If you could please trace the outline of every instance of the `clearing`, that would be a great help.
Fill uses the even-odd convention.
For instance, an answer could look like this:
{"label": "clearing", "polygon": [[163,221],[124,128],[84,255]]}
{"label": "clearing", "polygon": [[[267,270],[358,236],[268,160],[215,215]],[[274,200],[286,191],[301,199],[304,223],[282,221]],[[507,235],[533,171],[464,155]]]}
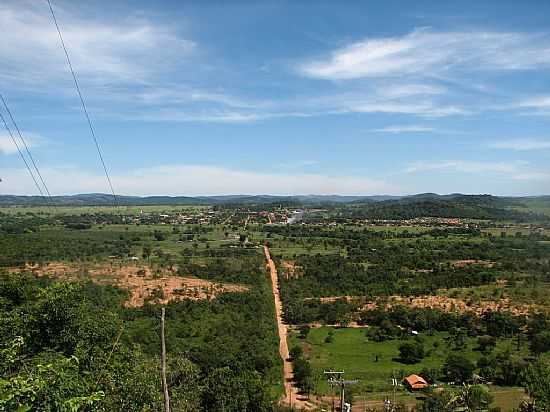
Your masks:
{"label": "clearing", "polygon": [[13,273],[30,272],[38,276],[48,276],[66,280],[89,279],[96,283],[106,285],[114,285],[129,291],[129,297],[124,305],[128,307],[141,307],[147,302],[162,304],[185,299],[198,300],[211,300],[221,293],[230,292],[247,292],[248,288],[242,285],[214,282],[193,277],[174,276],[175,270],[166,269],[153,272],[148,265],[82,264],[71,264],[60,262],[53,262],[42,265],[27,265],[23,268],[9,268]]}

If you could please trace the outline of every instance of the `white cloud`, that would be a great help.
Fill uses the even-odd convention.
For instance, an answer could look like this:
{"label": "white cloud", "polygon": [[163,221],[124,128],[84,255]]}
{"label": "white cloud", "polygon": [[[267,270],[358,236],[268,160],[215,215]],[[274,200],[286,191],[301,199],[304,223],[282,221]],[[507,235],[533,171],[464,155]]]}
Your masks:
{"label": "white cloud", "polygon": [[429,95],[437,95],[445,93],[447,89],[444,87],[431,84],[392,84],[390,85],[381,86],[376,88],[377,93],[379,96],[383,96],[387,98],[396,98],[416,96]]}
{"label": "white cloud", "polygon": [[[448,172],[462,173],[476,175],[482,175],[484,179],[490,174],[498,176],[506,179],[510,182],[516,181],[531,182],[539,184],[542,182],[550,182],[550,172],[543,170],[537,170],[530,167],[529,162],[525,161],[495,162],[478,162],[459,160],[449,160],[451,161],[431,162],[427,161],[421,162],[416,162],[409,165],[403,172],[409,174],[425,173],[430,172],[436,173],[439,172],[443,173]],[[546,193],[548,185],[540,192],[542,186],[536,190],[540,193]]]}
{"label": "white cloud", "polygon": [[[7,133],[0,132],[0,154],[11,155],[17,153],[17,148],[12,139]],[[28,148],[34,147],[39,145],[45,141],[43,137],[37,134],[28,132],[22,131],[22,133]],[[17,136],[17,141],[21,149],[24,150],[24,146],[21,142]]]}
{"label": "white cloud", "polygon": [[[164,24],[157,24],[144,19],[120,19],[115,22],[100,22],[81,18],[73,10],[54,4],[56,12],[72,62],[79,76],[85,80],[94,80],[102,84],[126,82],[143,82],[155,71],[189,56],[196,46],[194,42],[180,37],[173,28]],[[0,42],[0,55],[2,55],[2,70],[0,81],[7,85],[15,81],[20,85],[47,87],[49,81],[68,80],[66,61],[46,2],[18,1],[7,1],[0,4],[0,27],[2,27],[2,42]]]}
{"label": "white cloud", "polygon": [[307,167],[318,165],[320,162],[316,160],[313,160],[307,159],[305,160],[301,160],[293,162],[281,163],[280,162],[279,167],[287,169],[293,169]]}
{"label": "white cloud", "polygon": [[367,113],[390,113],[407,114],[428,117],[439,117],[455,115],[461,115],[468,114],[467,110],[456,106],[440,105],[430,101],[411,102],[407,101],[403,102],[399,101],[381,101],[377,102],[376,101],[363,103],[351,104],[347,106],[347,109],[352,112]]}
{"label": "white cloud", "polygon": [[0,136],[0,153],[9,155],[17,152],[17,149],[11,138],[9,136],[1,135]]}
{"label": "white cloud", "polygon": [[507,70],[530,69],[550,66],[550,37],[546,34],[532,34],[509,32],[486,32],[482,31],[456,32],[435,32],[429,29],[418,29],[406,35],[398,37],[368,38],[333,51],[330,56],[301,64],[298,68],[301,73],[309,77],[336,80],[375,77],[413,75],[428,76],[446,71],[453,67],[467,70],[494,69]]}
{"label": "white cloud", "polygon": [[491,143],[489,146],[496,149],[508,149],[518,151],[526,151],[537,150],[550,149],[550,139],[543,139],[524,138],[520,139],[505,140]]}
{"label": "white cloud", "polygon": [[544,109],[550,109],[550,96],[536,96],[538,97],[533,97],[519,102],[517,105],[519,107],[531,108]]}
{"label": "white cloud", "polygon": [[382,128],[372,130],[373,132],[388,133],[392,133],[396,134],[403,133],[430,132],[434,132],[434,128],[420,125],[397,125],[395,126],[389,126]]}
{"label": "white cloud", "polygon": [[403,171],[406,173],[414,173],[435,171],[448,172],[479,173],[504,173],[509,174],[518,172],[520,167],[526,163],[524,162],[477,162],[458,160],[449,160],[451,161],[433,162],[417,162],[413,163]]}
{"label": "white cloud", "polygon": [[528,172],[524,173],[521,173],[514,176],[514,180],[527,181],[546,181],[550,182],[550,172]]}
{"label": "white cloud", "polygon": [[[339,194],[354,195],[384,193],[394,194],[399,192],[398,188],[386,182],[366,177],[348,176],[333,176],[318,174],[294,173],[290,174],[280,173],[264,173],[201,165],[168,165],[129,171],[121,174],[111,174],[116,193],[139,195],[193,195],[238,194],[259,194],[264,193],[286,195],[311,193],[320,194]],[[101,172],[93,173],[77,169],[45,169],[42,172],[51,192],[58,194],[97,192],[107,192],[107,185]],[[34,194],[35,190],[24,169],[0,169],[0,174],[3,178],[2,192],[12,194]]]}
{"label": "white cloud", "polygon": [[503,105],[503,109],[526,109],[524,111],[519,114],[528,115],[535,115],[550,116],[550,96],[535,96],[530,98],[525,99],[513,104]]}

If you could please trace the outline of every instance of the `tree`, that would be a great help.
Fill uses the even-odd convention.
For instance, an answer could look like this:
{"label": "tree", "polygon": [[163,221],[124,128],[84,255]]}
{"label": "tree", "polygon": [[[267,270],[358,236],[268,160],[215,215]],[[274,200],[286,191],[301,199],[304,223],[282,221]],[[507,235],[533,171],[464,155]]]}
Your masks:
{"label": "tree", "polygon": [[532,399],[533,406],[532,410],[541,411],[546,411],[550,409],[550,364],[546,361],[540,359],[528,366],[523,374],[523,380],[529,394]]}
{"label": "tree", "polygon": [[472,377],[475,367],[474,363],[462,355],[451,353],[447,358],[443,366],[443,371],[448,380],[462,383],[469,381]]}
{"label": "tree", "polygon": [[449,391],[443,390],[444,391],[431,392],[429,396],[427,396],[423,402],[416,407],[419,412],[452,412],[454,409],[453,400],[453,396]]}
{"label": "tree", "polygon": [[550,351],[550,331],[544,331],[538,333],[534,335],[531,341],[531,349],[535,354],[539,354]]}
{"label": "tree", "polygon": [[483,336],[479,336],[477,340],[478,348],[481,352],[487,353],[491,351],[496,345],[496,339],[494,336],[486,335],[481,335]]}
{"label": "tree", "polygon": [[292,360],[300,358],[303,354],[303,350],[301,346],[296,345],[292,347],[289,352],[289,355]]}
{"label": "tree", "polygon": [[490,404],[493,400],[493,397],[486,386],[480,385],[464,385],[457,395],[454,402],[456,407],[460,408],[466,411],[474,411],[487,410]]}
{"label": "tree", "polygon": [[158,241],[162,241],[166,239],[166,237],[167,237],[165,233],[159,230],[155,230],[153,234],[154,238]]}
{"label": "tree", "polygon": [[144,245],[142,255],[143,253],[143,258],[148,259],[149,259],[150,256],[152,252],[152,247],[149,245]]}
{"label": "tree", "polygon": [[405,342],[399,346],[400,357],[400,361],[404,363],[411,364],[417,363],[422,360],[425,355],[424,346],[419,342],[415,342],[413,343],[409,342]]}

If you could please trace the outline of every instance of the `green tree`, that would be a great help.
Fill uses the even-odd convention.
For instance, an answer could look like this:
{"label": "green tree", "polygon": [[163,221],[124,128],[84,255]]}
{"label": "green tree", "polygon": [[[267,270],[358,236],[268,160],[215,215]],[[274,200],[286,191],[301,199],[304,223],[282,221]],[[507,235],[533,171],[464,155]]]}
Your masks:
{"label": "green tree", "polygon": [[532,337],[531,344],[531,349],[535,354],[539,354],[544,353],[550,351],[550,331],[543,331],[536,334]]}
{"label": "green tree", "polygon": [[401,362],[409,364],[419,363],[425,356],[425,351],[423,345],[419,342],[405,342],[399,346],[399,358]]}
{"label": "green tree", "polygon": [[550,364],[546,361],[540,359],[527,367],[523,374],[523,381],[532,400],[534,410],[539,411],[546,411],[550,410]]}
{"label": "green tree", "polygon": [[447,358],[444,364],[442,369],[444,373],[448,380],[462,383],[469,381],[472,377],[475,367],[474,363],[467,358],[460,354],[451,353]]}

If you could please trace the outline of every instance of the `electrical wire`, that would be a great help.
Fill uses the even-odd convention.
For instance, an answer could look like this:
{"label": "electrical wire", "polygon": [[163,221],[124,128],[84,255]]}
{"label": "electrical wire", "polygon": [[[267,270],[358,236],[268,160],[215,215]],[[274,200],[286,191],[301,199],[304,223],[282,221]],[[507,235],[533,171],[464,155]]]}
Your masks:
{"label": "electrical wire", "polygon": [[26,142],[11,112],[3,95],[0,92],[0,99],[1,99],[5,109],[9,116],[17,132],[20,139],[23,144],[27,154],[30,159],[38,177],[43,186],[48,197],[51,202],[51,194],[34,159]]}
{"label": "electrical wire", "polygon": [[84,99],[80,89],[78,81],[69,56],[68,51],[66,46],[50,0],[47,1],[62,47],[64,51],[69,68],[73,78],[74,82],[81,104],[84,113],[96,148],[112,194],[115,206],[118,206],[118,200],[105,162],[103,157],[102,152],[93,127],[91,119],[88,113]]}
{"label": "electrical wire", "polygon": [[0,117],[14,144],[30,175],[33,181],[45,203],[49,203],[48,202],[38,182],[35,177],[29,164],[24,156],[22,151],[13,134],[5,118],[0,111]]}

